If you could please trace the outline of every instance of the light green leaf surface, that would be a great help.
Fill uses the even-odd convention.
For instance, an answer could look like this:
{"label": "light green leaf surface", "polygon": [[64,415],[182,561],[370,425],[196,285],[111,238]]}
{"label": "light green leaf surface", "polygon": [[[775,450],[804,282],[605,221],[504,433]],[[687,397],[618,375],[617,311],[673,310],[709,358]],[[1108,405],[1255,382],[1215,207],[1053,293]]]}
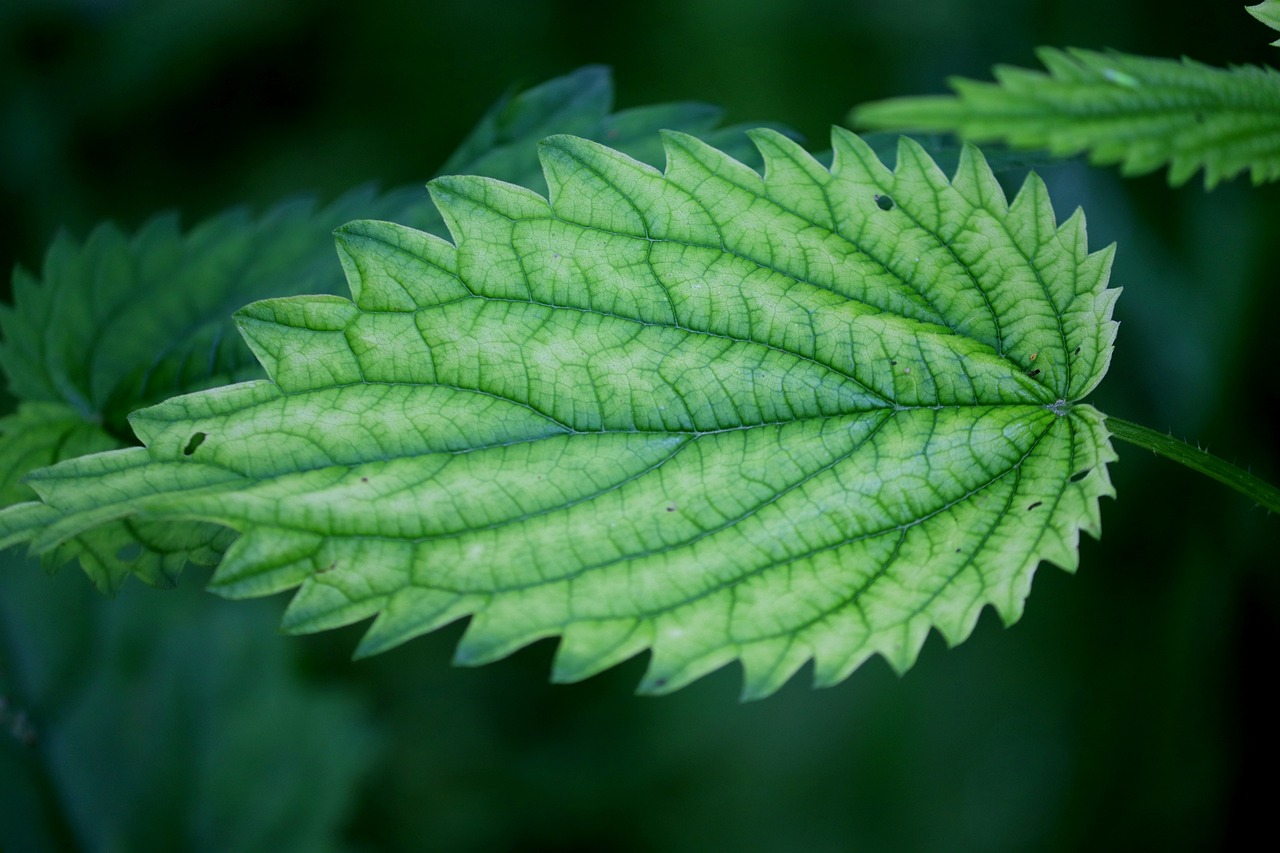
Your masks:
{"label": "light green leaf surface", "polygon": [[[1252,6],[1245,6],[1246,10],[1257,19],[1274,30],[1280,30],[1280,0],[1262,0],[1264,1]],[[1280,39],[1270,43],[1275,46],[1280,46]]]}
{"label": "light green leaf surface", "polygon": [[[137,408],[182,393],[261,375],[256,362],[233,330],[232,313],[252,300],[305,293],[346,292],[338,265],[333,262],[332,229],[355,218],[388,219],[430,231],[443,232],[443,225],[423,186],[411,186],[384,193],[363,186],[322,207],[309,198],[291,199],[259,215],[238,208],[183,229],[174,213],[156,217],[131,234],[110,223],[97,227],[83,243],[61,235],[49,248],[39,277],[19,268],[14,273],[14,306],[0,306],[0,362],[14,395],[25,401],[62,403],[119,436],[128,436],[127,415]],[[543,190],[536,141],[557,132],[602,140],[641,158],[660,156],[659,128],[681,129],[744,152],[750,146],[739,128],[719,128],[721,110],[701,103],[672,103],[613,112],[613,86],[608,68],[592,66],[535,87],[494,106],[445,166],[447,171],[480,174]]]}
{"label": "light green leaf surface", "polygon": [[955,78],[950,83],[957,96],[899,98],[863,105],[852,112],[851,122],[859,127],[904,130],[954,131],[970,141],[1000,140],[1017,147],[1046,148],[1059,156],[1087,152],[1094,163],[1119,164],[1126,175],[1144,174],[1168,165],[1171,184],[1182,184],[1203,167],[1208,188],[1247,170],[1255,184],[1280,178],[1280,75],[1272,68],[1245,66],[1219,70],[1188,59],[1177,61],[1074,49],[1043,48],[1037,52],[1048,73],[1003,66],[995,68],[995,84]]}
{"label": "light green leaf surface", "polygon": [[767,178],[686,134],[668,134],[666,174],[581,138],[553,137],[541,147],[551,198],[486,178],[446,177],[430,185],[455,244],[394,224],[359,221],[337,232],[354,301],[325,295],[260,302],[238,313],[239,327],[271,378],[176,398],[132,417],[144,447],[102,454],[38,471],[30,482],[45,501],[0,512],[0,543],[27,542],[44,554],[127,524],[164,530],[175,521],[220,525],[239,534],[214,575],[213,588],[235,598],[299,588],[284,618],[286,631],[321,631],[376,615],[358,653],[373,654],[464,616],[472,617],[456,659],[469,665],[494,660],[542,637],[561,636],[554,677],[579,680],[647,649],[653,653],[642,691],[668,692],[736,658],[745,666],[745,697],[768,695],[811,659],[817,684],[836,683],[877,652],[900,670],[910,666],[931,627],[955,644],[967,636],[987,603],[1008,623],[1018,618],[1040,560],[1074,569],[1079,529],[1096,535],[1112,452],[1102,415],[1080,401],[1104,376],[1114,336],[1109,250],[1089,254],[1082,214],[1057,224],[1043,184],[1033,175],[1010,205],[976,148],[967,148],[950,182],[916,144],[904,140],[892,173],[857,136],[837,129],[830,172],[777,132],[755,132]]}

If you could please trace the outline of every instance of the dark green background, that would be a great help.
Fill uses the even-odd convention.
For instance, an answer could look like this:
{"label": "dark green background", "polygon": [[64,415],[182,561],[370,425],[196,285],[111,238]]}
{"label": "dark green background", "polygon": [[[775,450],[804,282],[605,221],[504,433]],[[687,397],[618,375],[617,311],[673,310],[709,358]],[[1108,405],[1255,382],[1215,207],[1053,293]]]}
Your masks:
{"label": "dark green background", "polygon": [[[131,586],[114,602],[99,598],[76,570],[49,579],[15,553],[0,562],[0,788],[0,845],[5,851],[50,850],[1025,850],[1221,848],[1272,825],[1267,785],[1278,757],[1274,709],[1262,697],[1275,672],[1280,523],[1223,488],[1127,445],[1111,471],[1121,499],[1103,502],[1104,541],[1084,541],[1076,577],[1044,566],[1022,622],[1007,631],[987,612],[972,639],[953,651],[931,636],[918,665],[901,680],[877,659],[835,689],[810,691],[802,676],[769,701],[739,706],[734,666],[665,699],[632,698],[642,659],[577,686],[547,686],[551,641],[474,672],[447,666],[458,626],[367,662],[348,662],[358,630],[299,639],[274,634],[282,600],[228,603],[201,592],[195,571],[177,593]],[[1280,61],[1271,33],[1232,3],[960,0],[666,0],[648,3],[181,0],[2,0],[0,21],[0,264],[39,268],[44,247],[60,227],[78,236],[106,217],[132,228],[157,210],[179,209],[189,222],[235,204],[263,205],[304,190],[329,198],[365,180],[393,187],[428,177],[488,105],[511,84],[533,84],[592,61],[614,66],[621,107],[682,98],[723,104],[731,121],[783,121],[823,148],[827,127],[865,99],[941,91],[948,74],[987,77],[992,63],[1032,64],[1037,44],[1104,48],[1221,63]],[[1042,170],[1063,215],[1079,204],[1088,213],[1092,246],[1120,243],[1113,281],[1126,289],[1115,314],[1123,322],[1111,374],[1094,401],[1102,410],[1192,439],[1276,482],[1280,475],[1272,409],[1280,402],[1276,360],[1279,189],[1237,181],[1206,194],[1197,184],[1170,191],[1159,174],[1133,180],[1071,161]]]}

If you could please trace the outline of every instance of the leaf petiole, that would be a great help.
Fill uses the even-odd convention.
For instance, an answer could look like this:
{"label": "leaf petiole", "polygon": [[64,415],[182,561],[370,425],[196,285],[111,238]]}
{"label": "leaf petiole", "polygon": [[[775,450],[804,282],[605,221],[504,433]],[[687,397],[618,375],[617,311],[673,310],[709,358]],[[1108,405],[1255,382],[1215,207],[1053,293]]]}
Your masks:
{"label": "leaf petiole", "polygon": [[1112,435],[1117,438],[1149,450],[1208,476],[1229,487],[1271,511],[1280,513],[1280,489],[1244,470],[1185,442],[1168,435],[1137,424],[1107,415],[1106,424]]}

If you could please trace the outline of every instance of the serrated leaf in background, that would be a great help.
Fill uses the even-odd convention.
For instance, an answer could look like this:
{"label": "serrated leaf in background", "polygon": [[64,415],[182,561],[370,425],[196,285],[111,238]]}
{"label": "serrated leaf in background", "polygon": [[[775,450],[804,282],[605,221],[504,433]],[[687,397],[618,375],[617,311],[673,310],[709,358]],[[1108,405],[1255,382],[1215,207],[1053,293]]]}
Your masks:
{"label": "serrated leaf in background", "polygon": [[20,405],[18,412],[0,418],[0,506],[31,500],[35,493],[18,481],[30,471],[62,460],[119,447],[121,443],[96,425],[85,421],[73,408],[57,403],[26,403]]}
{"label": "serrated leaf in background", "polygon": [[457,245],[390,223],[353,223],[338,232],[353,299],[306,297],[261,302],[240,312],[240,329],[272,378],[181,397],[135,415],[133,425],[146,445],[41,471],[31,481],[46,503],[21,505],[0,514],[0,535],[47,553],[125,525],[196,519],[239,531],[213,582],[227,596],[257,596],[301,586],[284,620],[289,631],[320,631],[379,614],[360,649],[368,655],[472,613],[458,660],[485,663],[545,636],[562,635],[555,677],[577,681],[648,648],[654,653],[642,690],[666,693],[735,658],[745,664],[747,697],[767,696],[812,658],[819,684],[836,683],[876,652],[905,670],[934,626],[952,643],[965,639],[985,604],[1015,621],[1041,559],[1074,569],[1078,529],[1098,533],[1098,497],[1112,493],[1104,466],[1114,457],[1100,413],[1077,402],[1103,378],[1114,338],[1108,251],[1088,254],[1082,215],[1057,225],[1044,186],[1033,176],[1010,206],[978,151],[967,148],[950,183],[917,145],[904,140],[892,173],[857,136],[837,130],[830,172],[776,131],[752,133],[766,164],[766,177],[685,134],[668,134],[666,174],[591,142],[559,136],[542,145],[550,198],[486,178],[442,178],[431,187]]}
{"label": "serrated leaf in background", "polygon": [[895,98],[855,108],[850,119],[855,126],[877,129],[952,131],[973,142],[1001,140],[1018,147],[1045,148],[1058,156],[1087,152],[1095,164],[1119,164],[1126,175],[1146,174],[1168,164],[1170,184],[1182,184],[1203,168],[1207,188],[1247,170],[1255,184],[1280,179],[1280,75],[1272,68],[1243,66],[1220,70],[1186,59],[1178,61],[1075,49],[1041,48],[1037,53],[1049,73],[997,65],[994,84],[956,78],[950,81],[957,96]]}
{"label": "serrated leaf in background", "polygon": [[[389,219],[429,231],[443,228],[424,188],[415,186],[384,193],[364,186],[323,207],[304,197],[287,201],[258,216],[237,208],[183,230],[174,214],[158,216],[131,235],[110,224],[101,225],[82,243],[60,236],[48,250],[40,277],[20,269],[14,272],[15,306],[0,306],[0,364],[9,378],[11,391],[21,400],[64,403],[123,439],[129,435],[125,417],[136,408],[177,394],[260,375],[255,361],[232,330],[232,312],[253,300],[290,294],[336,292],[344,289],[329,237],[333,228],[356,218]],[[603,141],[644,159],[660,153],[659,128],[685,129],[741,153],[750,147],[737,128],[718,128],[722,111],[704,104],[675,102],[612,113],[613,85],[607,68],[592,65],[504,100],[491,110],[446,166],[541,189],[535,142],[551,133],[568,132]]]}

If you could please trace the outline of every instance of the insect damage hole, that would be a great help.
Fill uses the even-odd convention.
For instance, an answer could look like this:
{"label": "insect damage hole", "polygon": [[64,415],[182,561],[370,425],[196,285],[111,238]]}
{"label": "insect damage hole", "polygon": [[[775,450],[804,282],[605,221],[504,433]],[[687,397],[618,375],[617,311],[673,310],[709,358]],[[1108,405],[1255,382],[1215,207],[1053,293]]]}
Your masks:
{"label": "insect damage hole", "polygon": [[198,432],[192,435],[182,452],[184,456],[191,456],[204,442],[208,435],[203,432]]}
{"label": "insect damage hole", "polygon": [[881,211],[890,211],[895,207],[895,203],[891,197],[887,195],[876,194],[874,197],[875,202]]}

